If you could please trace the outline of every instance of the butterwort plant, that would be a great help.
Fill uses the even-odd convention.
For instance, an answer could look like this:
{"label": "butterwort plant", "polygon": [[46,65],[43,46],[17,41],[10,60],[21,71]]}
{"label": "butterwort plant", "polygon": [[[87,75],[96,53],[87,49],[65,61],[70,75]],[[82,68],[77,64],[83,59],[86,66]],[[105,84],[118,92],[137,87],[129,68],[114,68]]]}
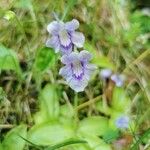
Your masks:
{"label": "butterwort plant", "polygon": [[79,24],[78,20],[74,19],[73,20],[65,23],[61,21],[54,21],[50,23],[47,27],[47,30],[51,36],[46,42],[46,46],[54,49],[56,53],[60,51],[63,54],[67,54],[71,53],[74,48],[74,46],[78,48],[82,48],[85,40],[84,34],[75,30],[79,28]]}
{"label": "butterwort plant", "polygon": [[54,21],[50,23],[47,27],[47,31],[50,33],[51,37],[46,42],[46,46],[54,49],[56,53],[59,52],[62,54],[61,61],[65,66],[64,66],[60,69],[59,74],[63,76],[67,83],[71,88],[77,92],[85,91],[84,90],[86,86],[87,86],[91,76],[94,71],[95,71],[96,67],[95,65],[89,63],[89,62],[92,58],[92,54],[85,50],[83,50],[79,52],[78,53],[77,48],[82,48],[84,44],[85,38],[83,34],[83,33],[75,31],[78,27],[79,29],[79,24],[78,20],[74,19],[73,20],[65,23],[61,21]]}

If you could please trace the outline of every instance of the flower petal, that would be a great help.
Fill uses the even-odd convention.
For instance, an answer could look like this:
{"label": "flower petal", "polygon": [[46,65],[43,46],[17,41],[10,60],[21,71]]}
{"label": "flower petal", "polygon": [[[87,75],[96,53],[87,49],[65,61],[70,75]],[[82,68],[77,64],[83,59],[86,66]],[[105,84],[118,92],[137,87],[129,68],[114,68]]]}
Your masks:
{"label": "flower petal", "polygon": [[84,78],[88,81],[89,81],[91,76],[93,73],[92,71],[86,70],[85,69],[84,74],[83,78]]}
{"label": "flower petal", "polygon": [[65,28],[69,31],[73,31],[77,29],[79,27],[79,23],[78,20],[74,19],[72,21],[68,22],[65,24]]}
{"label": "flower petal", "polygon": [[61,29],[63,30],[59,31],[59,38],[61,45],[63,45],[65,47],[69,46],[71,42],[70,36],[66,30],[65,29]]}
{"label": "flower petal", "polygon": [[61,58],[61,62],[64,64],[71,64],[73,61],[78,60],[78,53],[77,52],[73,52],[68,55],[63,55]]}
{"label": "flower petal", "polygon": [[72,78],[71,77],[70,81],[68,81],[69,86],[74,90],[77,92],[81,92],[84,91],[85,87],[88,85],[88,81],[87,80],[83,78],[82,80],[79,80]]}
{"label": "flower petal", "polygon": [[102,79],[106,79],[110,77],[112,73],[112,70],[108,68],[104,69],[103,68],[100,72],[100,74],[99,74]]}
{"label": "flower petal", "polygon": [[[62,63],[66,65],[65,67],[61,68],[59,73],[65,78],[68,84],[71,88],[77,92],[85,91],[84,90],[85,88],[88,84],[89,79],[90,81],[90,77],[97,67],[95,65],[91,64],[88,63],[88,61],[91,57],[88,52],[84,51],[79,53],[77,52],[71,52],[68,56],[68,54],[62,56],[61,61]],[[81,57],[87,59],[87,61],[82,61]],[[81,53],[82,53],[83,54],[79,54]]]}
{"label": "flower petal", "polygon": [[85,66],[84,77],[85,78],[88,80],[90,80],[91,75],[92,75],[97,68],[95,65],[91,64],[88,64]]}
{"label": "flower petal", "polygon": [[88,61],[92,59],[92,54],[85,50],[84,50],[80,52],[79,57],[80,61]]}
{"label": "flower petal", "polygon": [[93,72],[94,71],[97,69],[97,66],[93,64],[86,64],[85,68]]}
{"label": "flower petal", "polygon": [[84,35],[80,32],[74,32],[71,34],[71,38],[73,43],[74,44],[78,47],[80,48],[83,47],[85,39]]}
{"label": "flower petal", "polygon": [[59,35],[60,44],[65,47],[67,47],[71,44],[71,40],[69,36],[70,35],[62,36],[64,35]]}
{"label": "flower petal", "polygon": [[70,77],[72,75],[70,70],[71,70],[70,66],[66,66],[62,67],[59,71],[60,76],[61,75],[66,79]]}
{"label": "flower petal", "polygon": [[116,121],[116,126],[119,128],[128,128],[129,124],[129,117],[127,116],[120,116],[122,117],[118,117]]}
{"label": "flower petal", "polygon": [[65,47],[61,45],[60,48],[60,52],[61,50],[62,55],[71,53],[73,48],[73,45],[71,43],[70,45]]}
{"label": "flower petal", "polygon": [[77,61],[74,61],[71,65],[72,72],[74,77],[78,79],[81,79],[83,77],[84,73],[84,68],[82,64],[79,60],[75,60]]}
{"label": "flower petal", "polygon": [[57,35],[60,29],[63,27],[64,23],[62,22],[55,21],[51,22],[47,27],[47,30],[50,34]]}
{"label": "flower petal", "polygon": [[115,82],[116,86],[120,87],[123,86],[125,80],[125,76],[124,75],[120,75],[114,74],[111,76],[111,80]]}
{"label": "flower petal", "polygon": [[54,49],[57,54],[58,50],[59,52],[60,46],[59,40],[57,36],[52,36],[51,38],[46,41],[46,46],[49,47],[54,48]]}

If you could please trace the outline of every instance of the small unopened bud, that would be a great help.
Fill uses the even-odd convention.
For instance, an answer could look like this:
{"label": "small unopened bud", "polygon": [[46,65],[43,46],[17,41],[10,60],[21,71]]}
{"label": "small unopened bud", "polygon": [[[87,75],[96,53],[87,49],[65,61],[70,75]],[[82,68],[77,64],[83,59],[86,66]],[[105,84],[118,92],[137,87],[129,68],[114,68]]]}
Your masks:
{"label": "small unopened bud", "polygon": [[6,12],[4,16],[4,19],[8,20],[8,21],[14,18],[15,17],[15,13],[14,12],[9,10],[9,11]]}

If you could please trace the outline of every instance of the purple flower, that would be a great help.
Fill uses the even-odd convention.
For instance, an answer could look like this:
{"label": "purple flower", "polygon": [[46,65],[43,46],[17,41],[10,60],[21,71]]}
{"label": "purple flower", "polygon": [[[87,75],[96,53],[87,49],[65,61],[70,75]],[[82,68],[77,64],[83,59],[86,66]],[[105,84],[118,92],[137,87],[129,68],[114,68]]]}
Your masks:
{"label": "purple flower", "polygon": [[74,45],[75,46],[79,48],[83,47],[83,46],[85,39],[84,35],[82,33],[74,31],[79,27],[79,22],[75,19],[72,20],[72,21],[64,23],[65,22],[59,21],[54,21],[50,23],[47,27],[47,31],[51,34],[51,38],[49,38],[46,42],[46,46],[49,47],[54,48],[56,53],[59,51],[60,51],[64,54],[66,54],[70,53],[73,49]]}
{"label": "purple flower", "polygon": [[112,70],[107,68],[106,69],[102,69],[100,72],[100,77],[104,79],[106,79],[110,77],[112,73]]}
{"label": "purple flower", "polygon": [[92,64],[89,64],[90,59],[91,61],[92,56],[88,51],[84,50],[79,53],[77,52],[73,52],[68,55],[63,55],[61,59],[61,62],[66,65],[60,69],[59,74],[63,76],[66,80],[68,84],[71,88],[77,92],[85,91],[84,90],[87,85],[90,79],[90,77],[95,70],[96,68],[96,66]]}
{"label": "purple flower", "polygon": [[118,117],[115,123],[117,124],[115,125],[119,128],[123,128],[121,129],[125,128],[128,128],[129,124],[129,117],[127,116],[120,116],[122,117]]}
{"label": "purple flower", "polygon": [[125,76],[124,75],[120,75],[114,74],[111,76],[111,80],[115,82],[116,86],[120,87],[124,84]]}

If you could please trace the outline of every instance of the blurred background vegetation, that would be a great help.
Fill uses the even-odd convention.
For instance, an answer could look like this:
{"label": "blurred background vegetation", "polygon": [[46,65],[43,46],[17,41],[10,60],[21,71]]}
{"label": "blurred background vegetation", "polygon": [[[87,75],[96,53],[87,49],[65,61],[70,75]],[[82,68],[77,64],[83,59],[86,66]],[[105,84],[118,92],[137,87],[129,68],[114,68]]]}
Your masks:
{"label": "blurred background vegetation", "polygon": [[[130,149],[137,150],[150,150],[150,55],[150,2],[147,0],[63,0],[1,0],[0,3],[0,97],[0,150],[8,150],[51,149],[47,146],[52,146],[56,144],[58,150],[59,144],[69,139],[74,139],[69,142],[80,142],[71,146],[67,146],[60,148],[63,150],[124,150]],[[90,81],[89,85],[83,93],[76,94],[66,85],[64,81],[58,74],[59,68],[61,67],[60,56],[55,54],[52,49],[45,47],[45,42],[48,36],[46,28],[49,23],[55,19],[54,14],[64,21],[69,21],[75,18],[79,20],[80,24],[79,30],[83,32],[86,38],[86,42],[84,48],[91,52],[94,56],[93,61],[99,68]],[[104,82],[99,76],[99,71],[103,68],[108,68],[112,69],[114,73],[124,74],[126,77],[126,81],[123,87],[117,88],[111,80]],[[120,130],[114,127],[114,119],[123,114],[129,114],[131,121],[131,125],[130,129],[124,130]],[[77,139],[81,141],[73,141]]]}

